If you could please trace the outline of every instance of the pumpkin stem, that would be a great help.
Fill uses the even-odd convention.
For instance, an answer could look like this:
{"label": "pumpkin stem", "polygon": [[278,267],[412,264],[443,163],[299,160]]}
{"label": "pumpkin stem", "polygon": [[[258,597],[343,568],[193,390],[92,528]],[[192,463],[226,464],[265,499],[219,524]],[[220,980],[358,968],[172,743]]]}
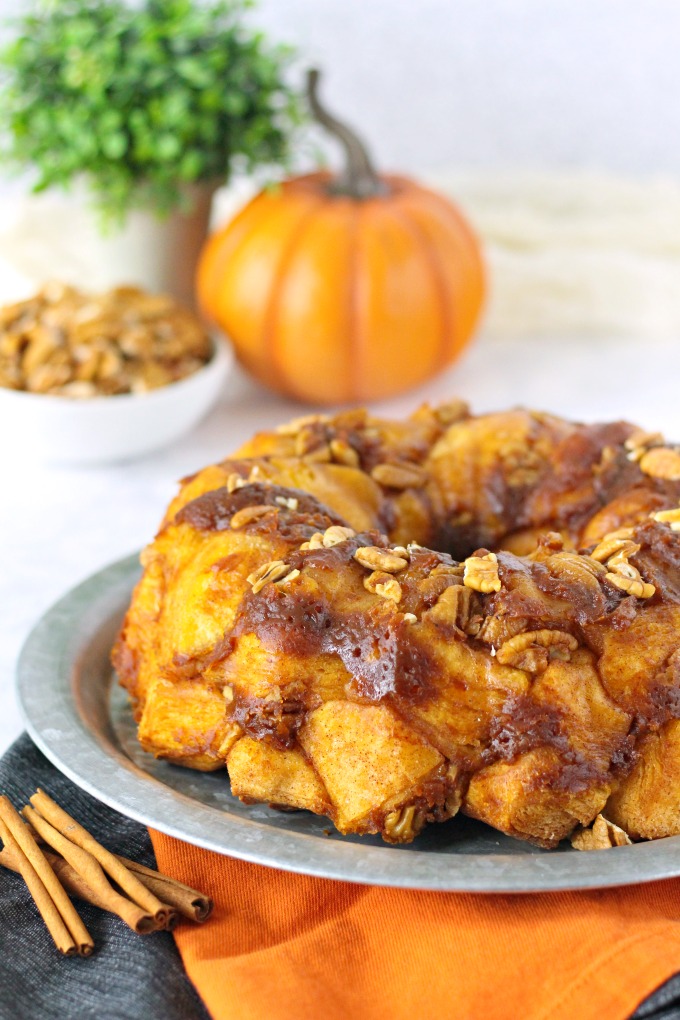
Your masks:
{"label": "pumpkin stem", "polygon": [[318,97],[318,85],[320,74],[319,69],[309,69],[307,75],[307,93],[309,105],[314,119],[341,143],[345,150],[346,164],[343,173],[332,182],[330,189],[333,193],[346,195],[356,199],[363,199],[387,193],[388,188],[375,171],[365,146],[353,130],[339,121],[324,108]]}

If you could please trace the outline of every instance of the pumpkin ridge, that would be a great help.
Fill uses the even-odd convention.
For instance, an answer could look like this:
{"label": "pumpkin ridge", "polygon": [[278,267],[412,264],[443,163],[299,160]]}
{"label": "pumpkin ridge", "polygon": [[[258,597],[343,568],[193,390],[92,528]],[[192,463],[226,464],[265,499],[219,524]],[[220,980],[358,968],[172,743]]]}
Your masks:
{"label": "pumpkin ridge", "polygon": [[[428,188],[418,188],[417,196],[440,217],[443,213],[458,233],[463,243],[466,256],[469,260],[470,267],[475,269],[478,276],[477,287],[479,294],[477,305],[468,330],[468,335],[472,334],[479,320],[486,290],[486,269],[476,237],[471,226],[453,203]],[[455,344],[454,353],[459,353],[468,338],[462,335],[455,338]]]}
{"label": "pumpkin ridge", "polygon": [[409,209],[401,207],[398,200],[389,205],[390,213],[409,228],[420,249],[433,281],[440,311],[440,333],[439,354],[433,367],[433,372],[439,372],[449,363],[456,345],[455,340],[456,335],[453,308],[455,302],[446,282],[441,260],[435,246],[429,242],[426,234]]}
{"label": "pumpkin ridge", "polygon": [[276,343],[276,323],[278,319],[278,311],[286,276],[295,251],[311,222],[323,204],[324,199],[320,198],[303,212],[288,236],[286,243],[282,246],[281,255],[271,282],[269,295],[264,317],[261,340],[263,349],[268,353],[274,387],[283,392],[296,392],[296,379],[289,379],[287,372],[283,369],[277,356]]}
{"label": "pumpkin ridge", "polygon": [[365,348],[365,331],[362,327],[361,302],[361,276],[359,272],[360,250],[360,229],[364,205],[357,204],[352,208],[351,227],[352,232],[347,270],[348,282],[348,296],[350,331],[349,343],[350,351],[349,363],[350,371],[349,381],[350,385],[349,400],[357,400],[364,399],[362,384],[362,353]]}
{"label": "pumpkin ridge", "polygon": [[[262,213],[264,194],[260,194],[241,208],[229,223],[216,229],[209,238],[197,275],[197,285],[200,307],[213,321],[217,321],[212,310],[215,306],[215,295],[227,265],[247,238],[253,226],[253,213]],[[227,235],[231,243],[224,243]]]}
{"label": "pumpkin ridge", "polygon": [[470,262],[475,264],[479,273],[480,281],[480,291],[483,287],[484,279],[484,264],[479,249],[479,244],[472,228],[465,217],[453,202],[443,198],[427,188],[421,188],[418,192],[418,198],[423,200],[434,210],[438,213],[445,213],[456,227],[458,232],[465,243],[467,251],[470,257]]}

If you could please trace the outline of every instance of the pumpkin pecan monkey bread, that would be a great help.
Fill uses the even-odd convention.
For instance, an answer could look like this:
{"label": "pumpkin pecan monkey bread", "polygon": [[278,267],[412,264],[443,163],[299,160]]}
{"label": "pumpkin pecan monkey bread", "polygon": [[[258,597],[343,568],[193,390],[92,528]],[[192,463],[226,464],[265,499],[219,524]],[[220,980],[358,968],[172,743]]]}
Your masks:
{"label": "pumpkin pecan monkey bread", "polygon": [[379,833],[390,842],[409,842],[427,822],[446,820],[460,811],[547,849],[601,813],[636,839],[680,833],[680,452],[625,422],[584,426],[528,410],[472,417],[461,402],[434,409],[422,407],[406,422],[379,420],[362,411],[307,418],[256,436],[233,457],[184,480],[155,540],[143,553],[143,572],[114,650],[114,664],[134,703],[143,748],[176,763],[205,771],[227,766],[232,792],[240,798],[328,815],[342,833]]}

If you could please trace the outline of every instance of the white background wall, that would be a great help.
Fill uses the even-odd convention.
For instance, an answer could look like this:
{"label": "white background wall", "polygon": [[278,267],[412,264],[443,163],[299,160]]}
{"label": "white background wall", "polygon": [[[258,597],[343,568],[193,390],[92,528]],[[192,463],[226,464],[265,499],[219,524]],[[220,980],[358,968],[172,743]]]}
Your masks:
{"label": "white background wall", "polygon": [[603,167],[626,173],[676,173],[680,172],[680,2],[672,0],[261,0],[256,20],[275,35],[291,40],[327,72],[327,99],[372,140],[377,160],[386,167],[441,172],[460,167],[494,168]]}
{"label": "white background wall", "polygon": [[[297,44],[307,61],[315,62],[326,71],[325,92],[337,111],[360,127],[372,143],[377,161],[386,168],[443,172],[461,168],[605,168],[630,174],[680,173],[680,3],[676,0],[261,0],[251,19],[276,38]],[[0,15],[7,17],[23,8],[23,0],[0,0]]]}

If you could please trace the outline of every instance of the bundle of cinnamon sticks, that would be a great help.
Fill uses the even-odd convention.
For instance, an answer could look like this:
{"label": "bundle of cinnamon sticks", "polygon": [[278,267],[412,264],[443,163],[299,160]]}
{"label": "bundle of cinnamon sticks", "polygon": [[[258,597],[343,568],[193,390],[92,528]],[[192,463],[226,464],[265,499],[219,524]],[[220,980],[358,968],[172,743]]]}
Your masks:
{"label": "bundle of cinnamon sticks", "polygon": [[197,922],[206,921],[214,906],[210,898],[167,876],[109,851],[43,791],[38,789],[20,815],[6,796],[0,796],[0,836],[3,846],[0,856],[0,865],[21,874],[59,951],[66,956],[93,954],[94,943],[66,892],[117,915],[136,933],[143,935],[159,930],[171,930],[181,916]]}

